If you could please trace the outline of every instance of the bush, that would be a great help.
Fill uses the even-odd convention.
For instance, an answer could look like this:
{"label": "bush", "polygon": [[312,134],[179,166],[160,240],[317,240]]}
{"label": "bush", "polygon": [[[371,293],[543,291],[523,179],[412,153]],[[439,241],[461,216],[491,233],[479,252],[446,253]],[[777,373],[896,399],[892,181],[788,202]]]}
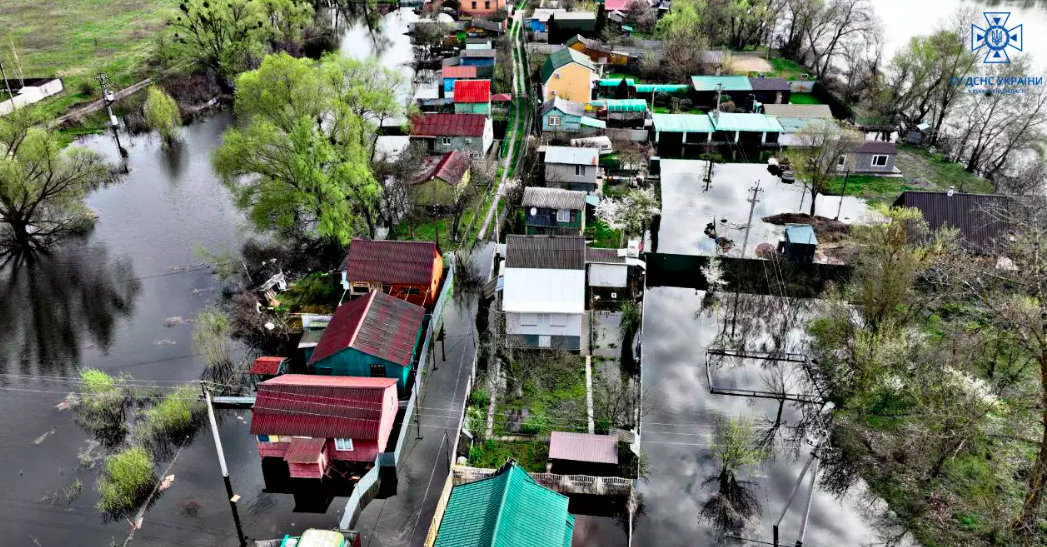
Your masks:
{"label": "bush", "polygon": [[489,405],[490,399],[485,389],[476,389],[469,395],[469,405],[484,408]]}
{"label": "bush", "polygon": [[94,434],[107,444],[117,444],[126,432],[124,421],[127,398],[125,391],[113,377],[97,369],[83,369],[81,373],[81,401],[77,408],[77,424]]}
{"label": "bush", "polygon": [[204,403],[200,400],[196,389],[189,384],[178,388],[169,394],[157,405],[144,411],[142,421],[139,426],[139,434],[156,442],[160,442],[183,436],[191,432],[200,421],[205,410]]}
{"label": "bush", "polygon": [[174,99],[158,86],[153,86],[148,89],[147,96],[143,109],[145,120],[148,127],[158,132],[165,146],[173,142],[177,136],[177,130],[181,123],[181,117],[179,109]]}
{"label": "bush", "polygon": [[154,463],[149,453],[142,447],[131,447],[106,458],[104,470],[97,482],[97,489],[101,493],[97,508],[113,517],[131,512],[151,491],[155,482]]}

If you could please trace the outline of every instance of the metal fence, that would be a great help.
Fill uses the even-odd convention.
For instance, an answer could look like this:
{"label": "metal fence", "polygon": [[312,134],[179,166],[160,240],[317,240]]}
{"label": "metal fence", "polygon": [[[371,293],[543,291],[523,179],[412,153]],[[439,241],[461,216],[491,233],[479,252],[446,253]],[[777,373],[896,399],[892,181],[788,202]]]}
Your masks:
{"label": "metal fence", "polygon": [[453,255],[448,262],[449,266],[441,294],[434,306],[426,332],[421,350],[418,354],[418,362],[416,370],[414,388],[410,396],[395,448],[392,452],[379,453],[375,460],[375,466],[362,477],[355,486],[348,500],[339,526],[341,530],[350,530],[367,497],[375,492],[380,484],[379,477],[381,467],[395,467],[399,461],[406,439],[406,435],[421,391],[424,385],[426,365],[432,339],[440,324],[444,307],[453,293],[455,264]]}

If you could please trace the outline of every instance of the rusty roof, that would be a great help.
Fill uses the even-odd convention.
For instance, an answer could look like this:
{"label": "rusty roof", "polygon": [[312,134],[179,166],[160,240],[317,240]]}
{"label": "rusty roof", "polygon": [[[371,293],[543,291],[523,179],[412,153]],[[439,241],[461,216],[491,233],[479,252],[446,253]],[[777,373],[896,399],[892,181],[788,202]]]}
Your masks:
{"label": "rusty roof", "polygon": [[377,291],[372,291],[365,297],[356,299],[339,307],[335,312],[331,322],[325,331],[310,360],[310,366],[349,347],[369,355],[406,367],[411,366],[418,337],[425,314],[425,308]]}
{"label": "rusty roof", "polygon": [[562,269],[569,270],[585,270],[585,239],[581,237],[538,235],[508,235],[506,246],[506,268]]}
{"label": "rusty roof", "polygon": [[434,242],[426,242],[353,239],[346,256],[345,265],[348,280],[355,282],[379,282],[385,284],[398,284],[429,285],[435,275],[437,248]]}
{"label": "rusty roof", "polygon": [[250,434],[295,435],[326,438],[378,439],[386,391],[391,389],[395,392],[397,379],[393,378],[370,378],[290,374],[280,376],[259,384],[251,419]]}
{"label": "rusty roof", "polygon": [[290,463],[308,464],[317,462],[321,455],[326,444],[326,438],[304,438],[294,437],[289,445],[288,449],[284,456],[284,460]]}
{"label": "rusty roof", "polygon": [[597,435],[593,434],[560,432],[555,431],[551,433],[549,459],[566,460],[584,462],[608,464],[618,464],[617,442],[615,437],[608,435]]}
{"label": "rusty roof", "polygon": [[464,114],[430,113],[416,116],[412,119],[411,130],[411,136],[432,137],[454,136],[477,137],[483,137],[488,118],[483,114]]}
{"label": "rusty roof", "polygon": [[288,360],[284,357],[268,356],[263,356],[257,358],[252,365],[250,372],[251,374],[270,375],[274,375],[279,374],[281,366]]}

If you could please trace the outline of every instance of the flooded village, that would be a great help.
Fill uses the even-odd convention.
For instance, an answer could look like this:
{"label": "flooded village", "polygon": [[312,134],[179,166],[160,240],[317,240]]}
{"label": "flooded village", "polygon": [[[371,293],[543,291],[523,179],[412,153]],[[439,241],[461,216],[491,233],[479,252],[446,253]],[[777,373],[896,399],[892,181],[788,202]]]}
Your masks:
{"label": "flooded village", "polygon": [[[0,100],[0,412],[0,499],[9,510],[0,527],[3,545],[371,546],[898,545],[1039,545],[1047,535],[1041,499],[1047,486],[1047,385],[1039,244],[1047,242],[1047,219],[1037,205],[1047,188],[1042,155],[1047,104],[1035,29],[1047,29],[1044,7],[932,1],[916,16],[892,0],[762,1],[574,0],[375,2],[283,0],[136,0],[91,11],[83,0],[58,0],[50,16],[28,0],[0,8]],[[992,76],[1007,84],[966,90],[959,77]]]}

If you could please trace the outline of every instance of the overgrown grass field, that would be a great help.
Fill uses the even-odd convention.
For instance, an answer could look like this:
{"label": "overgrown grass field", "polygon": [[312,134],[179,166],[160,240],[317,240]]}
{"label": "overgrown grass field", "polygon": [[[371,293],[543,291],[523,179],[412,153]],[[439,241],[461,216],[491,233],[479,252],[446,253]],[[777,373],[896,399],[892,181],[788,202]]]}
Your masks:
{"label": "overgrown grass field", "polygon": [[106,71],[115,85],[122,86],[141,79],[145,62],[154,45],[156,36],[167,16],[177,11],[178,0],[4,0],[0,5],[0,52],[9,78],[22,75],[26,78],[56,76],[64,78],[67,93],[49,102],[48,107],[56,111],[89,99],[90,95],[80,94],[82,81],[92,82],[98,71]]}

